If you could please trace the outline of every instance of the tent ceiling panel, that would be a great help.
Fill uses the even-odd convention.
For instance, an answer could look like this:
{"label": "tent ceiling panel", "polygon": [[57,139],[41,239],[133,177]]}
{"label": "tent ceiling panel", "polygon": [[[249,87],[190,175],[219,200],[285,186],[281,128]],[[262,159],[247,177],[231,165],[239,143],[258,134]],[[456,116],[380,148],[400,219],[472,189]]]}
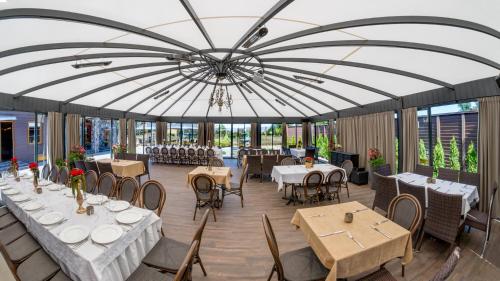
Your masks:
{"label": "tent ceiling panel", "polygon": [[[153,46],[158,47],[169,48],[178,50],[185,51],[185,50],[177,46],[153,39],[135,34],[129,33],[122,33],[122,34],[116,37],[110,38],[108,38],[106,42],[120,43],[135,44]],[[158,27],[158,29],[152,29],[152,31],[158,32],[162,28]]]}
{"label": "tent ceiling panel", "polygon": [[65,56],[69,56],[79,52],[84,51],[84,49],[77,48],[73,49],[63,49],[42,51],[25,53],[16,55],[8,56],[4,57],[0,59],[0,70],[1,70],[18,65],[28,63],[33,61],[42,60],[58,57]]}
{"label": "tent ceiling panel", "polygon": [[[118,110],[123,110],[124,108],[128,108],[132,105],[137,103],[143,100],[144,98],[169,85],[173,81],[166,81],[157,84],[148,88],[146,88],[126,97],[115,102],[107,106],[106,108]],[[128,90],[128,92],[136,89],[141,86],[137,85]],[[166,74],[157,76],[155,79],[161,79]]]}
{"label": "tent ceiling panel", "polygon": [[[150,110],[154,107],[156,108],[148,114],[154,115],[158,115],[166,109],[167,105],[162,100],[169,95],[177,91],[184,83],[184,81],[174,86],[168,88],[169,94],[163,96],[157,99],[153,97],[146,99],[151,94],[147,93],[142,100],[141,104],[131,110],[131,112],[141,113],[144,114]],[[163,89],[174,82],[180,78],[170,80],[165,87],[160,88],[160,90]],[[127,109],[135,104],[130,103],[127,107]]]}
{"label": "tent ceiling panel", "polygon": [[205,49],[210,47],[194,23],[190,20],[188,21],[182,21],[171,23],[158,25],[150,29],[152,31],[175,39],[193,46],[199,49]]}
{"label": "tent ceiling panel", "polygon": [[132,89],[141,85],[139,81],[135,82],[130,82],[126,83],[110,88],[103,90],[98,92],[76,100],[73,102],[78,104],[95,106],[99,107],[108,102],[116,98],[121,96]]}
{"label": "tent ceiling panel", "polygon": [[324,58],[341,60],[356,50],[358,48],[355,46],[353,47],[334,47],[316,48],[302,49],[286,51],[261,55],[260,57],[264,58],[271,57],[279,57],[277,58],[286,57],[317,57]]}

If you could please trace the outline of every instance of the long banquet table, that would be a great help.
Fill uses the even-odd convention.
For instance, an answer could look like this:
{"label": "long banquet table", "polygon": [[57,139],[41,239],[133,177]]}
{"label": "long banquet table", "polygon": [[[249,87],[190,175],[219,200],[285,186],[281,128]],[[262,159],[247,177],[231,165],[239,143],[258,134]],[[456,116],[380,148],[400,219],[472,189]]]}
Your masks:
{"label": "long banquet table", "polygon": [[[462,209],[461,214],[464,215],[468,213],[470,209],[472,204],[479,201],[479,196],[478,191],[476,186],[455,182],[437,179],[436,178],[436,183],[427,183],[427,177],[422,175],[407,172],[395,175],[396,178],[402,181],[410,184],[415,185],[421,186],[426,189],[425,195],[426,199],[426,208],[428,199],[427,190],[429,188],[437,191],[445,193],[450,194],[462,195]],[[399,186],[397,184],[398,191],[399,195]]]}
{"label": "long banquet table", "polygon": [[272,180],[278,182],[278,191],[282,191],[284,183],[291,184],[301,184],[306,174],[312,171],[321,171],[325,176],[330,172],[336,169],[344,169],[330,164],[314,164],[313,168],[307,168],[303,165],[294,165],[274,166],[272,170],[271,176]]}
{"label": "long banquet table", "polygon": [[[125,280],[137,268],[144,257],[160,239],[161,220],[153,211],[132,207],[133,210],[143,214],[143,218],[135,224],[127,227],[123,226],[124,233],[118,240],[106,245],[93,243],[90,239],[79,247],[73,247],[61,241],[58,236],[64,228],[74,225],[82,225],[92,232],[96,227],[106,224],[117,224],[114,217],[117,213],[109,211],[104,205],[94,205],[95,213],[91,216],[76,213],[77,204],[75,199],[66,196],[62,193],[69,188],[62,187],[62,191],[51,191],[46,187],[42,187],[42,194],[36,194],[33,190],[32,179],[23,179],[19,182],[14,181],[11,177],[6,180],[11,189],[18,189],[23,194],[27,195],[32,199],[42,203],[45,207],[38,211],[27,211],[22,208],[26,202],[17,203],[11,200],[12,195],[5,195],[5,186],[0,187],[3,201],[13,214],[25,225],[28,230],[39,242],[42,246],[61,267],[64,272],[74,280],[91,281],[103,280],[108,281],[118,281]],[[46,227],[37,221],[41,216],[52,211],[61,212],[67,221],[57,225]]]}

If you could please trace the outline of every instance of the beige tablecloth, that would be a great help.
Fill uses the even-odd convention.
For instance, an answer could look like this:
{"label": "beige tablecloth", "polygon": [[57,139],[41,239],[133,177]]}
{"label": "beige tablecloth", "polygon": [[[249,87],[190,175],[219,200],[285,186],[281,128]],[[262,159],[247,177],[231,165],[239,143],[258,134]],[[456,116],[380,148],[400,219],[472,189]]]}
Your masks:
{"label": "beige tablecloth", "polygon": [[[350,223],[344,223],[345,213],[368,208],[357,201],[347,203],[304,209],[298,209],[294,215],[291,222],[302,230],[307,241],[325,267],[332,269],[326,280],[333,281],[339,278],[345,278],[359,274],[375,268],[395,258],[402,257],[402,263],[406,264],[412,260],[412,241],[410,232],[389,220],[377,226],[381,231],[392,238],[389,239],[369,226],[386,219],[370,209],[354,213],[354,221]],[[319,236],[341,230],[349,231],[355,239],[361,243],[365,248],[358,246],[345,232],[324,237]]]}
{"label": "beige tablecloth", "polygon": [[115,162],[110,159],[101,159],[103,160],[98,160],[98,162],[105,163],[111,163],[113,172],[116,175],[122,177],[135,177],[144,173],[145,169],[144,165],[142,161],[127,160],[123,160],[121,159],[117,162]]}
{"label": "beige tablecloth", "polygon": [[212,171],[208,171],[208,167],[206,166],[199,166],[192,171],[188,173],[188,177],[187,182],[188,182],[188,186],[190,186],[191,180],[195,175],[200,174],[206,174],[210,176],[215,180],[217,184],[224,184],[227,189],[231,189],[231,184],[230,180],[232,175],[231,170],[229,167],[212,167]]}

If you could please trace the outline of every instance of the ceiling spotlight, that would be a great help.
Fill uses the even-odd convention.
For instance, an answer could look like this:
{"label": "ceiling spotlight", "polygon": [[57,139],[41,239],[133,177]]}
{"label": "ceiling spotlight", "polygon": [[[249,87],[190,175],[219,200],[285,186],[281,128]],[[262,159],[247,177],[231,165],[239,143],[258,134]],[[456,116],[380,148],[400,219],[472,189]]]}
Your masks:
{"label": "ceiling spotlight", "polygon": [[154,97],[155,100],[158,99],[163,96],[169,93],[169,90],[166,91]]}
{"label": "ceiling spotlight", "polygon": [[283,101],[279,99],[275,99],[276,102],[283,106],[287,106],[286,105]]}
{"label": "ceiling spotlight", "polygon": [[241,87],[246,90],[246,91],[250,94],[254,93],[247,87],[249,86],[245,86],[247,85],[243,83],[242,82]]}
{"label": "ceiling spotlight", "polygon": [[293,79],[294,78],[298,80],[308,81],[308,82],[320,84],[324,83],[324,81],[322,80],[320,80],[312,78],[311,78],[297,75],[293,75]]}
{"label": "ceiling spotlight", "polygon": [[110,65],[113,62],[111,61],[102,61],[100,62],[79,63],[76,63],[71,66],[76,69],[89,67],[106,66]]}
{"label": "ceiling spotlight", "polygon": [[194,63],[194,61],[190,55],[178,54],[168,54],[166,57],[166,59],[170,61],[174,61],[190,63]]}
{"label": "ceiling spotlight", "polygon": [[260,39],[268,34],[268,30],[266,27],[262,27],[247,40],[243,45],[244,48],[248,48],[250,47]]}

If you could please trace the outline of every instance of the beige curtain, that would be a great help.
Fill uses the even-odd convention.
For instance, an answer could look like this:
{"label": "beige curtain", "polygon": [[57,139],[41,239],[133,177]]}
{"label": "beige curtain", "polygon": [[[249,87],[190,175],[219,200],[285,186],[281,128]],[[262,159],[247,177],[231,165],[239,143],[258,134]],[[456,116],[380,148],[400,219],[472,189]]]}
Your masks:
{"label": "beige curtain", "polygon": [[207,122],[206,125],[206,141],[207,139],[206,145],[208,145],[209,140],[210,142],[211,143],[209,144],[214,145],[214,123],[212,122]]}
{"label": "beige curtain", "polygon": [[52,167],[54,166],[57,159],[63,159],[64,155],[63,154],[63,117],[62,113],[56,112],[48,112],[47,123],[47,132],[48,136],[47,149],[47,156],[49,165]]}
{"label": "beige curtain", "polygon": [[[479,164],[480,184],[479,195],[480,193],[480,209],[485,212],[487,209],[494,183],[500,184],[500,127],[499,123],[500,117],[500,96],[479,99]],[[500,216],[500,197],[497,191],[495,206],[496,204],[495,210],[493,210],[494,217]]]}
{"label": "beige curtain", "polygon": [[66,138],[66,155],[68,156],[71,149],[72,148],[80,145],[80,120],[81,116],[78,114],[67,114],[66,117],[66,126],[65,130]]}
{"label": "beige curtain", "polygon": [[156,140],[156,145],[161,145],[163,140],[163,133],[160,120],[155,122],[156,130],[156,135],[155,142]]}
{"label": "beige curtain", "polygon": [[127,126],[126,122],[127,122],[125,118],[120,118],[119,121],[119,143],[121,144],[125,144],[127,143],[126,126]]}
{"label": "beige curtain", "polygon": [[386,161],[394,172],[395,164],[395,148],[394,144],[395,132],[394,111],[380,113],[337,119],[337,130],[338,142],[342,147],[345,152],[359,153],[359,163],[360,167],[368,168],[368,159],[367,154],[369,148],[378,148]]}
{"label": "beige curtain", "polygon": [[128,141],[127,144],[127,152],[130,153],[136,153],[136,139],[135,124],[135,120],[133,119],[128,119],[127,122],[127,129],[128,127],[127,134]]}
{"label": "beige curtain", "polygon": [[251,123],[250,134],[250,146],[255,148],[256,146],[257,148],[257,123]]}
{"label": "beige curtain", "polygon": [[418,130],[417,107],[405,109],[402,110],[402,142],[400,142],[402,146],[402,168],[403,172],[413,172],[418,162],[418,143],[419,139]]}
{"label": "beige curtain", "polygon": [[302,122],[302,146],[305,148],[311,145],[311,132],[310,123],[308,122]]}
{"label": "beige curtain", "polygon": [[282,147],[286,148],[287,146],[288,148],[287,137],[288,139],[287,132],[287,123],[283,122],[282,125]]}
{"label": "beige curtain", "polygon": [[203,122],[199,122],[198,125],[198,135],[197,137],[198,141],[198,145],[206,145],[206,143],[205,138],[206,140],[205,133],[205,123]]}

